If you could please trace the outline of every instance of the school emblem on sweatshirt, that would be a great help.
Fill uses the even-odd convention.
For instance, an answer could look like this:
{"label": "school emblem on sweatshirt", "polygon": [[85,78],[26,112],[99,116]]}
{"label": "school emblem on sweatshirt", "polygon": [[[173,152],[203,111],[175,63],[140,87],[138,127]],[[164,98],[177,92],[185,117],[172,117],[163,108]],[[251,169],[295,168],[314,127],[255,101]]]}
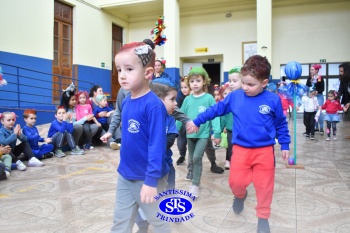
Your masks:
{"label": "school emblem on sweatshirt", "polygon": [[198,112],[201,113],[205,111],[206,109],[206,107],[204,106],[199,106],[198,108]]}
{"label": "school emblem on sweatshirt", "polygon": [[139,131],[140,123],[137,121],[133,119],[130,119],[128,122],[128,131],[131,133],[138,133]]}
{"label": "school emblem on sweatshirt", "polygon": [[269,114],[271,110],[271,108],[269,106],[265,105],[260,105],[259,108],[259,112],[263,114]]}

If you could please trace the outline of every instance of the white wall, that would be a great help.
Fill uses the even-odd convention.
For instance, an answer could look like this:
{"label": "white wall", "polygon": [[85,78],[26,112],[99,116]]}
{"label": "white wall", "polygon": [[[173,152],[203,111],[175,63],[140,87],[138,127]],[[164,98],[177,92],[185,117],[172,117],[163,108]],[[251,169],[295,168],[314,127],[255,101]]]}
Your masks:
{"label": "white wall", "polygon": [[285,8],[278,8],[273,10],[273,39],[272,43],[273,49],[273,65],[272,63],[274,77],[279,77],[279,65],[290,61],[295,60],[301,63],[316,63],[321,59],[325,59],[329,62],[335,62],[350,61],[350,48],[349,44],[350,40],[350,2],[345,3],[326,4],[306,6],[300,6]]}
{"label": "white wall", "polygon": [[[350,2],[343,3],[311,5],[306,5],[284,8],[274,8],[272,20],[272,74],[274,78],[280,78],[280,64],[284,64],[290,61],[295,60],[303,63],[308,62],[312,63],[317,62],[321,59],[327,59],[327,62],[333,62],[350,61]],[[242,42],[249,41],[256,41],[256,11],[245,11],[243,12],[233,12],[231,18],[226,18],[224,14],[200,15],[180,18],[180,58],[187,57],[186,62],[196,62],[200,60],[207,60],[203,57],[216,57],[215,61],[219,61],[220,57],[224,57],[222,65],[223,71],[228,71],[234,66],[242,64]],[[150,30],[154,27],[154,21],[135,23],[129,25],[130,32],[129,37],[130,41],[139,40],[148,35]],[[209,48],[207,53],[195,53],[195,48],[201,48],[203,47]],[[163,47],[156,47],[157,56],[162,56]],[[154,19],[156,20],[158,16],[154,15]],[[165,28],[164,34],[167,35]]]}
{"label": "white wall", "polygon": [[0,0],[0,45],[0,51],[25,55],[48,59],[53,59],[53,27],[54,19],[53,17],[54,1],[40,0],[31,1],[15,0],[8,1],[4,0]]}

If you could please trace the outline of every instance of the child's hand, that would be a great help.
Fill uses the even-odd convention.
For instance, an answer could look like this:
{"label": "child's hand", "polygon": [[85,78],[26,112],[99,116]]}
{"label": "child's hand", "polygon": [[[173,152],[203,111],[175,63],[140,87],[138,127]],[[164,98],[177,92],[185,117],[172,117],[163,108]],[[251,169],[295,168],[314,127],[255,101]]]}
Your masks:
{"label": "child's hand", "polygon": [[101,123],[97,123],[97,126],[100,127],[101,127]]}
{"label": "child's hand", "polygon": [[9,145],[5,146],[1,145],[0,148],[0,152],[1,150],[2,154],[6,154],[10,153],[11,149],[11,147]]}
{"label": "child's hand", "polygon": [[111,133],[107,132],[107,133],[103,135],[100,139],[103,143],[107,143],[108,139],[113,135]]}
{"label": "child's hand", "polygon": [[107,111],[103,111],[98,114],[100,118],[101,117],[107,117],[107,113],[108,115]]}
{"label": "child's hand", "polygon": [[350,105],[350,103],[347,103],[343,108],[343,109],[346,113]]}
{"label": "child's hand", "polygon": [[51,143],[52,141],[52,139],[50,138],[45,138],[44,141],[46,143]]}
{"label": "child's hand", "polygon": [[299,111],[299,106],[296,106],[296,111]]}
{"label": "child's hand", "polygon": [[68,114],[66,113],[64,114],[63,115],[63,121],[66,121],[68,117]]}
{"label": "child's hand", "polygon": [[18,123],[14,128],[14,132],[16,135],[20,135],[21,131],[20,125]]}
{"label": "child's hand", "polygon": [[109,116],[112,115],[114,112],[115,111],[111,111],[107,113],[107,117],[111,117]]}
{"label": "child's hand", "polygon": [[287,160],[289,157],[289,150],[282,150],[282,158],[283,160]]}
{"label": "child's hand", "polygon": [[155,202],[155,198],[154,198],[157,194],[157,188],[155,187],[153,187],[143,184],[141,190],[140,195],[141,199],[141,203],[149,204]]}
{"label": "child's hand", "polygon": [[191,121],[187,123],[186,126],[186,132],[189,134],[197,133],[199,129],[193,122],[194,121]]}
{"label": "child's hand", "polygon": [[88,114],[87,116],[86,114],[87,121],[89,121],[93,119],[94,118],[94,114]]}
{"label": "child's hand", "polygon": [[213,140],[216,145],[219,145],[221,141],[221,139],[216,139],[214,138]]}

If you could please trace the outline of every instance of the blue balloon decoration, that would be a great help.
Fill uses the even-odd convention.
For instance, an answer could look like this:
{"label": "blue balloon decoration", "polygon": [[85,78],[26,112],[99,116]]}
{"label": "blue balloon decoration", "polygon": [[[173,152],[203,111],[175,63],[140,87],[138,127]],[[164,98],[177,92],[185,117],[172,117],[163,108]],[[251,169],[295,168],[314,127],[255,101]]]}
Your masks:
{"label": "blue balloon decoration", "polygon": [[302,73],[302,68],[300,64],[301,63],[295,62],[297,61],[293,61],[288,63],[287,63],[284,70],[287,77],[291,80],[298,80],[300,77]]}

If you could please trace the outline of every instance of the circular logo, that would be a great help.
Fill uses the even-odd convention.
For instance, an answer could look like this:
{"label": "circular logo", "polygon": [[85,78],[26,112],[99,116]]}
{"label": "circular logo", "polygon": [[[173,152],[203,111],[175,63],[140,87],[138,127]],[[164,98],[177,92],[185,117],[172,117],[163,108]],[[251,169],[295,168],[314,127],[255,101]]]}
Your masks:
{"label": "circular logo", "polygon": [[184,214],[188,212],[192,209],[192,203],[188,200],[184,198],[176,197],[170,197],[172,198],[167,198],[160,202],[159,206],[160,210],[166,214],[171,215],[179,215]]}

